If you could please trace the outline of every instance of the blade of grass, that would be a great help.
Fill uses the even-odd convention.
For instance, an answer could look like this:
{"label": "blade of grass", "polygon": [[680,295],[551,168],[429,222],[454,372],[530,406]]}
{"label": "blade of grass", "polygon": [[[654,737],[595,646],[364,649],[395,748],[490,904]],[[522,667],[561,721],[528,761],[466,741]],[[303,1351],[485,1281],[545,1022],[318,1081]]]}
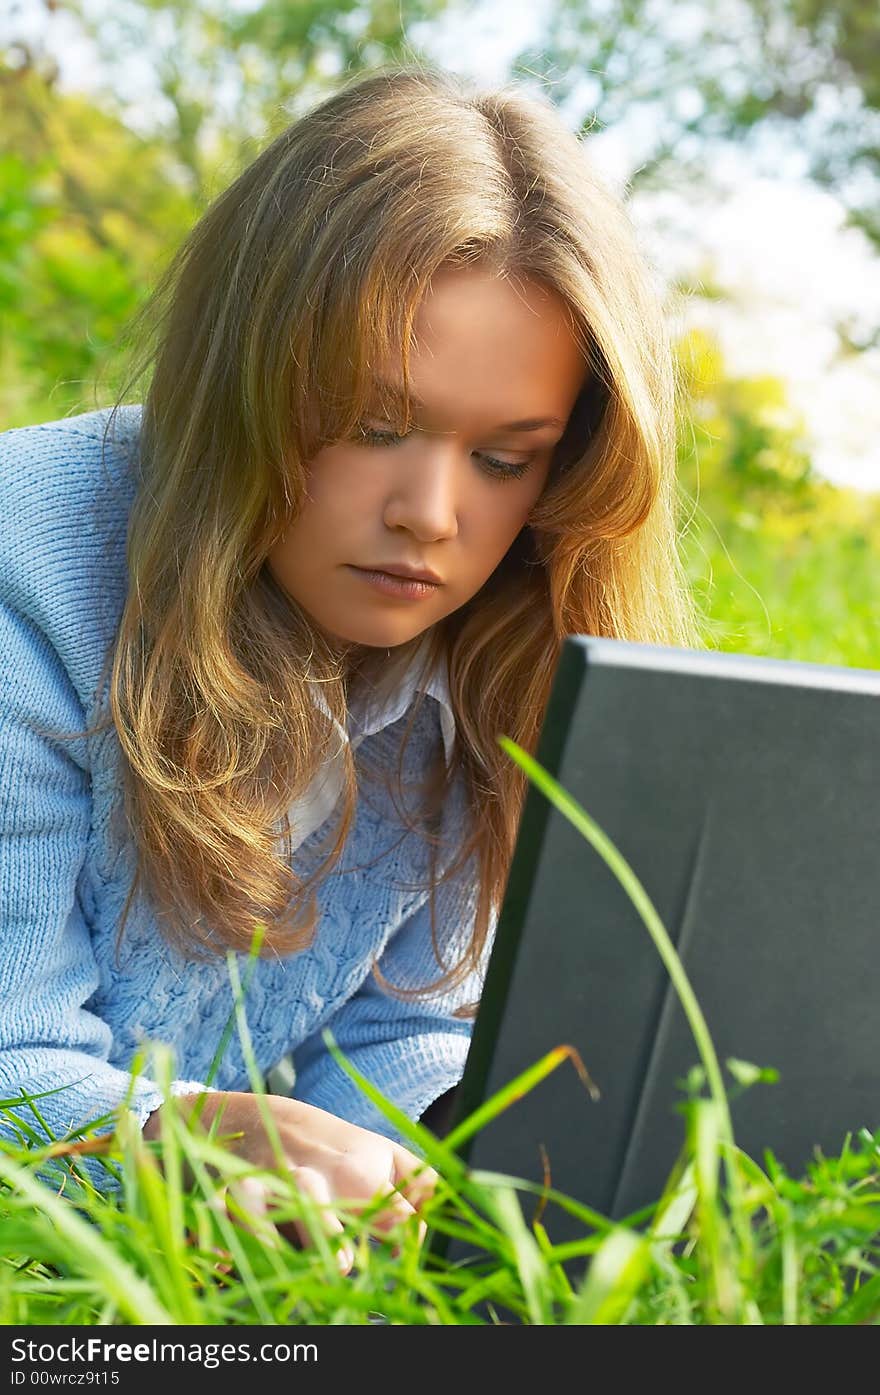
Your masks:
{"label": "blade of grass", "polygon": [[133,1115],[127,1115],[120,1122],[120,1143],[127,1149],[147,1220],[152,1244],[141,1252],[149,1259],[154,1284],[162,1300],[178,1320],[192,1325],[201,1321],[200,1311],[189,1286],[184,1248],[184,1229],[181,1218],[176,1224],[173,1206],[173,1189],[163,1177]]}
{"label": "blade of grass", "polygon": [[593,1259],[581,1289],[566,1318],[567,1325],[613,1325],[620,1324],[651,1269],[651,1245],[647,1239],[622,1228],[615,1228],[606,1237]]}
{"label": "blade of grass", "polygon": [[500,1187],[491,1193],[491,1208],[496,1222],[507,1238],[522,1286],[532,1325],[549,1325],[552,1318],[552,1291],[547,1267],[538,1245],[525,1223],[515,1190],[509,1187]]}
{"label": "blade of grass", "polygon": [[48,1217],[70,1247],[72,1258],[81,1271],[96,1280],[101,1290],[111,1298],[120,1315],[138,1324],[170,1325],[174,1320],[137,1273],[122,1260],[114,1248],[106,1242],[96,1228],[80,1217],[70,1203],[60,1200],[25,1169],[0,1153],[0,1175],[38,1210]]}

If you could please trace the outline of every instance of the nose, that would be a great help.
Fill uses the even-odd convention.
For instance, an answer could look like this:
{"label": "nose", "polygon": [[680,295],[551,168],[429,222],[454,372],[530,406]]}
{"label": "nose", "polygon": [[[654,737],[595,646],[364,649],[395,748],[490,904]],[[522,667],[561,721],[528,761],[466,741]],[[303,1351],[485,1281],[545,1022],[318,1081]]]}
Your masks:
{"label": "nose", "polygon": [[456,536],[458,526],[458,495],[460,477],[455,444],[448,439],[432,439],[422,436],[409,443],[407,449],[399,450],[396,468],[384,511],[384,520],[388,528],[405,528],[422,541],[431,542]]}

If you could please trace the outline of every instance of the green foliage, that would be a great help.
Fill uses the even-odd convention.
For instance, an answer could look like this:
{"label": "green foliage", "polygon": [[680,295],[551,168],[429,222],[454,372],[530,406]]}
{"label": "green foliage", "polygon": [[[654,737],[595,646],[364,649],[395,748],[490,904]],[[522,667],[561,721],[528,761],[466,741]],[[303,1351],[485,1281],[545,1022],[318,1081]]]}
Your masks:
{"label": "green foliage", "polygon": [[678,345],[682,391],[679,452],[684,561],[712,643],[722,650],[865,668],[880,668],[880,635],[875,621],[880,603],[880,574],[875,563],[880,543],[880,496],[836,487],[814,474],[804,443],[802,425],[787,406],[783,385],[775,378],[728,378],[718,347],[704,333],[693,331]]}
{"label": "green foliage", "polygon": [[13,152],[5,152],[0,157],[0,310],[5,318],[14,314],[21,304],[27,283],[29,266],[33,259],[33,244],[38,234],[50,221],[51,214],[48,199],[41,184],[50,163],[46,160],[35,167]]}
{"label": "green foliage", "polygon": [[0,337],[0,429],[48,420],[112,401],[120,339],[130,316],[144,297],[155,274],[198,215],[193,199],[182,191],[171,160],[161,146],[138,138],[120,122],[78,97],[53,94],[38,74],[0,67]]}
{"label": "green foliage", "polygon": [[867,104],[880,111],[880,21],[874,0],[836,0],[832,7],[823,0],[793,0],[791,8],[792,19],[809,35],[823,43],[829,58],[837,60],[839,77],[849,76],[860,86]]}
{"label": "green foliage", "polygon": [[107,67],[107,96],[112,94],[121,113],[125,106],[124,95],[115,90],[112,74],[120,53],[149,51],[158,89],[163,99],[162,115],[154,128],[185,172],[193,196],[203,207],[215,186],[254,157],[250,142],[280,130],[303,101],[310,105],[329,92],[341,74],[351,75],[384,61],[418,55],[409,35],[414,26],[436,18],[448,8],[450,0],[296,0],[267,0],[244,9],[230,0],[118,0],[98,14],[78,0],[69,0],[68,8],[74,10]]}
{"label": "green foliage", "polygon": [[[131,1116],[122,1115],[115,1137],[89,1130],[54,1145],[40,1143],[36,1131],[28,1150],[0,1140],[0,1322],[5,1325],[186,1324],[225,1325],[490,1325],[500,1322],[530,1325],[880,1325],[880,1133],[843,1139],[839,1157],[815,1156],[800,1179],[793,1177],[769,1151],[760,1164],[726,1142],[714,1100],[700,1096],[701,1072],[688,1077],[683,1153],[657,1206],[615,1223],[552,1188],[463,1166],[455,1151],[463,1140],[565,1062],[571,1053],[557,1049],[513,1081],[443,1142],[404,1117],[329,1042],[335,1057],[437,1171],[441,1181],[422,1213],[434,1235],[458,1238],[470,1251],[467,1261],[448,1262],[436,1249],[419,1245],[414,1216],[387,1234],[373,1224],[378,1205],[360,1213],[338,1205],[357,1262],[348,1277],[340,1274],[333,1246],[286,1170],[255,1170],[171,1108],[161,1141],[146,1143]],[[273,1221],[252,1214],[225,1188],[249,1175],[269,1184]],[[558,1206],[581,1219],[583,1238],[554,1246],[541,1219]],[[122,1179],[119,1191],[96,1191],[77,1156],[90,1146],[96,1160]],[[299,1219],[310,1227],[316,1247],[301,1251],[274,1229]],[[774,1075],[747,1063],[728,1061],[732,1078],[751,1089]],[[170,1084],[171,1053],[157,1047],[157,1077]],[[57,1183],[49,1183],[46,1159],[54,1153]]]}

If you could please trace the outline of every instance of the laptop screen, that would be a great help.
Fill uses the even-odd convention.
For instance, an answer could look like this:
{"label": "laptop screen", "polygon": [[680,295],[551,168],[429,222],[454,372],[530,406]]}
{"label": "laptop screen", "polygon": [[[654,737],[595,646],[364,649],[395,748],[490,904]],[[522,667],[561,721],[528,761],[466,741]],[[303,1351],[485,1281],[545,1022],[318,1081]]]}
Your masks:
{"label": "laptop screen", "polygon": [[[624,855],[650,897],[683,960],[721,1061],[731,1056],[779,1071],[778,1083],[755,1085],[731,1101],[735,1141],[760,1163],[767,1146],[798,1176],[817,1147],[839,1154],[847,1131],[880,1127],[880,673],[576,636],[564,644],[535,757],[583,807]],[[530,783],[471,1048],[452,1114],[453,1125],[556,1045],[574,1045],[601,1094],[594,1102],[567,1061],[462,1148],[471,1165],[541,1182],[547,1174],[554,1187],[614,1218],[657,1201],[684,1140],[681,1080],[699,1059],[686,1019],[647,929],[611,870],[561,813]],[[582,1237],[583,1226],[550,1204],[541,1216],[552,1242]]]}

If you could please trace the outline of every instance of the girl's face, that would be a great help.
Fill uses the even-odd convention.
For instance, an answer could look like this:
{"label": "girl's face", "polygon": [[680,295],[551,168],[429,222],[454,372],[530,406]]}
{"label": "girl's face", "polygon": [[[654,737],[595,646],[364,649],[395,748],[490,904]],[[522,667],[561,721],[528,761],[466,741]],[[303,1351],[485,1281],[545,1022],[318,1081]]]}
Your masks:
{"label": "girl's face", "polygon": [[[553,453],[586,377],[586,363],[570,331],[559,295],[537,284],[499,279],[482,267],[443,268],[433,279],[415,320],[416,343],[411,358],[412,430],[400,438],[380,416],[366,416],[359,429],[367,434],[323,448],[308,465],[306,505],[267,557],[273,577],[327,635],[357,647],[394,647],[411,640],[469,601],[492,574],[519,533],[545,485]],[[438,580],[415,599],[373,584],[364,573],[399,565],[431,570]],[[385,379],[400,386],[399,375],[386,372]]]}

